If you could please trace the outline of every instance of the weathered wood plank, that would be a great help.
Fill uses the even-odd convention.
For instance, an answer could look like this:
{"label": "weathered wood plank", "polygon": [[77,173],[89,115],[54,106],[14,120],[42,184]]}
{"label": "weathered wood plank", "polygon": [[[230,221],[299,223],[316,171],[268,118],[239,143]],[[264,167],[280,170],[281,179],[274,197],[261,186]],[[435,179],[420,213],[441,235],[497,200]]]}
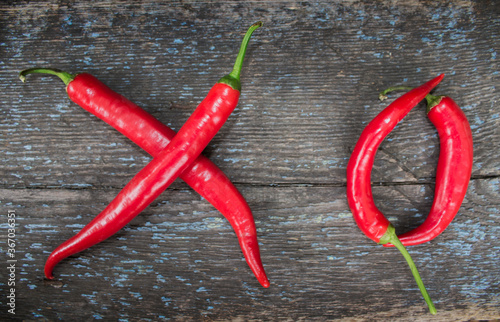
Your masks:
{"label": "weathered wood plank", "polygon": [[[500,217],[499,200],[500,139],[498,54],[500,39],[500,8],[492,1],[417,2],[396,0],[373,3],[366,1],[306,2],[282,1],[162,2],[13,2],[0,4],[0,215],[0,238],[5,241],[8,210],[16,210],[17,316],[23,319],[237,320],[373,320],[428,321],[429,314],[405,263],[397,252],[373,244],[356,228],[345,199],[345,168],[352,149],[364,125],[389,103],[376,100],[378,91],[398,83],[415,86],[442,72],[447,76],[436,92],[451,95],[465,111],[473,131],[475,152],[473,178],[460,213],[443,235],[431,242],[410,249],[439,312],[436,321],[456,321],[500,318],[500,299],[498,258]],[[177,130],[216,80],[230,70],[245,27],[259,19],[264,22],[251,41],[242,76],[243,92],[238,108],[205,152],[239,187],[255,213],[264,264],[273,286],[262,290],[247,267],[230,226],[214,208],[179,180],[129,225],[106,242],[64,261],[56,269],[56,281],[43,280],[43,264],[51,251],[96,215],[151,158],[114,130],[69,101],[60,80],[36,75],[23,84],[16,77],[20,70],[35,66],[50,66],[73,72],[88,71]],[[418,105],[393,132],[379,149],[373,174],[375,202],[401,232],[419,225],[430,208],[439,144],[436,132],[425,116],[423,104]],[[11,318],[6,309],[7,270],[0,270],[0,318]]]}
{"label": "weathered wood plank", "polygon": [[[419,316],[425,319],[426,309],[403,258],[394,250],[374,245],[359,232],[347,208],[346,200],[331,198],[343,194],[343,187],[320,188],[316,187],[242,187],[243,194],[248,195],[257,222],[262,255],[273,286],[262,290],[246,266],[230,226],[212,207],[188,190],[169,191],[173,201],[155,203],[116,236],[78,255],[73,256],[56,267],[56,281],[43,281],[43,263],[52,249],[78,231],[118,191],[114,190],[18,189],[2,189],[0,193],[3,201],[2,212],[12,208],[16,211],[19,235],[16,255],[23,264],[17,303],[21,312],[38,312],[42,317],[70,319],[79,316],[105,316],[111,319],[138,316],[149,318],[162,316],[219,319],[241,317],[262,319],[270,316],[295,320],[302,318],[338,318],[378,313],[387,318]],[[471,185],[463,210],[444,234],[426,245],[409,248],[444,321],[467,306],[469,317],[492,317],[498,310],[498,245],[494,246],[500,223],[498,190],[493,194],[492,186],[498,185],[498,180],[475,180]],[[373,189],[379,199],[394,200],[392,211],[403,216],[418,217],[411,208],[412,199],[425,199],[425,187],[398,186],[397,189],[385,187]],[[399,216],[391,215],[392,220],[399,229]],[[420,211],[430,208],[429,201]],[[91,308],[86,314],[80,311]]]}
{"label": "weathered wood plank", "polygon": [[[307,16],[308,7],[284,12],[295,24],[270,21],[254,37],[243,77],[244,90],[239,108],[208,149],[207,154],[237,182],[266,183],[319,183],[344,182],[344,168],[350,151],[363,126],[387,104],[377,102],[377,91],[406,80],[409,85],[416,85],[440,72],[449,74],[438,90],[453,96],[464,109],[472,124],[477,143],[487,140],[489,146],[476,144],[474,176],[498,175],[499,163],[498,152],[498,114],[494,106],[499,94],[492,89],[499,76],[489,72],[498,68],[494,53],[499,33],[493,33],[490,15],[472,17],[473,11],[455,8],[457,17],[448,17],[449,9],[411,7],[397,15],[368,6],[361,12],[347,8],[339,12],[325,5],[320,8],[332,16],[323,27]],[[105,19],[111,8],[91,8],[81,17],[72,13],[84,11],[77,7],[32,18],[21,16],[17,9],[7,10],[13,16],[7,30],[18,33],[5,35],[10,45],[2,78],[7,92],[2,95],[3,119],[16,126],[5,125],[7,143],[1,152],[10,155],[5,161],[12,167],[2,177],[5,184],[20,187],[37,184],[36,177],[44,177],[44,184],[59,185],[61,180],[67,185],[103,185],[99,181],[104,175],[109,185],[120,187],[124,175],[138,172],[150,159],[106,126],[88,116],[66,98],[60,82],[50,78],[30,77],[28,84],[21,84],[14,75],[21,69],[37,65],[50,65],[74,72],[90,71],[118,92],[123,93],[165,122],[178,129],[207,91],[211,84],[231,66],[243,27],[222,27],[210,21],[185,21],[181,19],[135,19],[129,29],[116,26]],[[425,180],[432,176],[437,154],[437,141],[435,131],[425,118],[422,105],[406,121],[382,148],[378,168],[385,169],[374,173],[374,181],[406,181]],[[295,3],[268,4],[274,13]],[[49,21],[48,17],[63,19],[61,30]],[[173,13],[190,13],[184,7],[173,7]],[[428,22],[432,9],[436,10],[434,21]],[[45,153],[56,144],[58,153]],[[249,21],[265,17],[254,13]],[[64,17],[81,20],[64,23]],[[32,24],[29,37],[22,36]],[[71,167],[72,171],[60,171],[60,167]],[[374,19],[375,12],[386,19]],[[419,32],[413,32],[413,25],[419,26]],[[414,15],[420,9],[427,9],[422,14]],[[210,12],[217,9],[202,6]]]}

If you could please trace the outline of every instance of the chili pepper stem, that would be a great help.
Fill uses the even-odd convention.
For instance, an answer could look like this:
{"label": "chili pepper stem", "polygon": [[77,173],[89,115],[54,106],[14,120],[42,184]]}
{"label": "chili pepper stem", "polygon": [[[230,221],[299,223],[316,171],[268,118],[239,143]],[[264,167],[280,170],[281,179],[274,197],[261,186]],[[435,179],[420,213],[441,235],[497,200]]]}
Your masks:
{"label": "chili pepper stem", "polygon": [[66,86],[74,79],[76,75],[71,74],[57,69],[43,68],[38,68],[34,67],[36,68],[32,68],[24,70],[20,72],[19,77],[23,83],[26,79],[26,75],[34,73],[38,73],[55,75],[59,77],[65,84]]}
{"label": "chili pepper stem", "polygon": [[396,235],[394,226],[390,225],[387,230],[387,231],[381,239],[379,243],[382,244],[390,243],[394,245],[401,253],[407,262],[410,268],[416,282],[429,308],[430,313],[434,315],[437,312],[433,303],[424,285],[420,275],[414,262],[412,258],[404,246]]}
{"label": "chili pepper stem", "polygon": [[219,80],[218,83],[223,83],[228,85],[232,88],[241,92],[240,76],[245,55],[248,44],[253,32],[258,28],[263,25],[261,21],[259,21],[250,26],[245,35],[242,41],[239,52],[235,61],[232,72],[226,75]]}
{"label": "chili pepper stem", "polygon": [[[236,90],[241,91],[240,76],[244,59],[246,52],[247,47],[251,37],[254,31],[264,24],[260,21],[250,26],[245,35],[242,41],[239,52],[235,61],[232,72],[225,76],[220,79],[217,83],[224,83],[228,85],[232,88]],[[75,78],[75,75],[59,70],[55,69],[45,68],[30,68],[32,69],[27,69],[20,72],[19,77],[23,83],[26,79],[26,75],[34,73],[38,73],[56,75],[67,85]]]}
{"label": "chili pepper stem", "polygon": [[383,91],[379,94],[379,100],[383,101],[384,100],[388,98],[387,95],[390,92],[398,90],[410,90],[414,89],[412,87],[404,86],[394,86],[396,87],[391,87]]}
{"label": "chili pepper stem", "polygon": [[427,106],[427,113],[429,113],[432,108],[438,105],[445,96],[438,96],[429,94],[424,98],[426,98]]}

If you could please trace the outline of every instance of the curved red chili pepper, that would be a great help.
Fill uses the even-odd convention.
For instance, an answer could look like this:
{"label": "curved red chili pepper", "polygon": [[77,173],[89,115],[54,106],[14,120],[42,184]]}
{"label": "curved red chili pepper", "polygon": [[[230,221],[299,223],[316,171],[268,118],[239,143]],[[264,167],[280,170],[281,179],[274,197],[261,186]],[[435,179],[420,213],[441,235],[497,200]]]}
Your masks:
{"label": "curved red chili pepper", "polygon": [[[183,128],[183,140],[175,139],[175,132],[161,123],[152,116],[106,86],[89,74],[80,74],[75,77],[66,73],[58,75],[68,84],[67,90],[71,99],[84,108],[109,123],[155,157],[170,153],[162,151],[165,147],[175,150],[168,143],[177,141],[177,154],[184,164],[177,166],[175,173],[179,172],[179,167],[187,167],[180,176],[227,217],[236,232],[243,252],[249,265],[261,284],[265,287],[270,286],[261,262],[254,221],[250,210],[245,200],[224,174],[206,158],[200,155],[191,165],[188,161],[194,158],[192,151],[189,158],[185,159],[186,148],[201,150],[218,130],[237,103],[239,95],[239,74],[247,44],[252,32],[262,24],[258,23],[252,26],[245,37],[233,71],[229,77],[224,77],[214,87]],[[118,230],[132,218],[132,213],[139,211],[152,201],[139,203],[122,191],[111,206],[111,204],[76,236],[56,249],[50,256],[45,269],[47,277],[51,278],[52,268],[62,259],[107,238],[103,236],[95,238],[95,232],[100,231],[109,236]],[[111,218],[121,224],[112,228],[104,223]],[[124,220],[119,213],[125,209],[134,210]],[[23,73],[22,77],[30,72],[54,72],[44,69],[33,69]],[[138,187],[127,190],[136,192],[144,188],[144,184],[137,181]],[[151,177],[145,169],[139,173],[145,177]],[[152,192],[148,199],[155,198]],[[158,194],[158,187],[152,188]],[[119,203],[128,202],[125,207]],[[147,165],[149,170],[153,166]],[[216,109],[222,108],[223,112]]]}
{"label": "curved red chili pepper", "polygon": [[386,108],[377,115],[366,127],[363,131],[353,151],[347,167],[347,188],[349,205],[353,212],[356,222],[361,230],[370,238],[378,244],[381,238],[385,234],[390,223],[378,209],[375,204],[372,196],[371,183],[371,172],[377,149],[380,144],[383,140],[403,118],[414,107],[441,81],[444,75],[440,76],[398,98]]}
{"label": "curved red chili pepper", "polygon": [[[473,161],[473,142],[471,128],[465,115],[456,102],[449,97],[443,96],[435,96],[430,94],[426,96],[428,104],[427,113],[429,119],[437,129],[440,142],[440,152],[436,174],[436,182],[433,203],[429,214],[426,219],[419,227],[398,236],[400,241],[406,246],[422,244],[435,238],[445,230],[457,214],[464,199],[471,176]],[[383,94],[388,92],[399,88],[385,90]],[[383,246],[392,247],[392,243]]]}
{"label": "curved red chili pepper", "polygon": [[407,93],[397,99],[375,117],[362,132],[358,141],[355,146],[347,166],[347,195],[348,203],[357,224],[367,237],[380,244],[392,243],[400,250],[408,263],[425,300],[429,307],[431,313],[435,314],[436,310],[425,288],[414,263],[409,254],[399,241],[395,233],[395,229],[383,214],[376,206],[373,199],[371,185],[371,172],[378,147],[384,139],[412,108],[416,106],[442,79],[445,75],[441,75]]}

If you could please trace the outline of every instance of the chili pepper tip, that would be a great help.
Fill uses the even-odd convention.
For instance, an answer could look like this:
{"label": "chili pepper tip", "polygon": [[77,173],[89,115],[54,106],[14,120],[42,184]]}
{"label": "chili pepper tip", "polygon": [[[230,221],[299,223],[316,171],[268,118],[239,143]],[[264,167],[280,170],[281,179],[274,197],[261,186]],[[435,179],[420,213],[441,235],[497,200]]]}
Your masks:
{"label": "chili pepper tip", "polygon": [[[410,90],[414,89],[414,87],[402,86],[395,86],[388,88],[383,91],[379,93],[379,100],[382,101],[388,98],[387,94],[394,91],[401,90]],[[438,83],[444,78],[445,74],[439,74],[435,79]]]}

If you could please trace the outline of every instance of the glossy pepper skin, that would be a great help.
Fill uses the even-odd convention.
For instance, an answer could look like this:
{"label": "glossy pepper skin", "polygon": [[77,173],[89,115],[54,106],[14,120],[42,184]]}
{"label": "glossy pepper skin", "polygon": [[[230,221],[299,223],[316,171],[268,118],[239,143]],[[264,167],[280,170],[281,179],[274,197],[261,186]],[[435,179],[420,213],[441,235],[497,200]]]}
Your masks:
{"label": "glossy pepper skin", "polygon": [[384,215],[376,206],[373,199],[371,185],[371,172],[378,147],[384,139],[404,117],[413,108],[441,81],[444,75],[441,75],[419,87],[414,89],[400,97],[393,102],[376,116],[364,129],[351,155],[347,168],[347,195],[348,203],[358,227],[371,239],[375,242],[379,243],[389,227],[390,223]]}
{"label": "glossy pepper skin", "polygon": [[[146,207],[150,203],[180,175],[188,169],[220,128],[237,105],[240,92],[239,74],[247,44],[253,31],[262,25],[258,22],[250,28],[245,37],[232,73],[222,78],[211,90],[178,133],[163,150],[146,144],[145,149],[152,151],[156,150],[155,158],[129,182],[114,200],[93,220],[75,236],[57,248],[50,256],[46,264],[45,271],[47,278],[52,278],[52,270],[59,261],[73,254],[81,251],[106,239],[118,231]],[[253,217],[241,218],[250,212],[246,207],[240,207],[240,214],[230,216],[231,223],[243,241],[242,248],[249,261],[255,264],[252,268],[263,286],[268,287],[269,283],[261,266]],[[213,190],[207,194],[208,199],[213,199],[226,191],[218,184],[213,184],[212,178],[225,180],[220,172],[213,178],[210,173],[215,167],[210,165],[207,172],[199,163],[192,166],[194,173],[185,177],[189,180],[191,176],[195,181],[194,186],[199,189],[208,182]],[[229,209],[231,205],[219,203],[217,208]],[[107,111],[95,110],[99,114],[106,115]],[[72,89],[68,86],[68,93],[73,93]],[[144,143],[144,137],[137,140]],[[237,198],[243,198],[238,194]]]}
{"label": "glossy pepper skin", "polygon": [[[428,118],[437,129],[440,142],[440,153],[436,173],[436,181],[433,204],[427,218],[421,225],[414,229],[398,236],[401,242],[406,246],[422,244],[433,239],[443,232],[453,220],[460,208],[466,194],[471,175],[473,162],[473,141],[471,129],[467,117],[451,97],[427,95],[428,105]],[[391,243],[383,246],[393,246]]]}
{"label": "glossy pepper skin", "polygon": [[355,146],[348,163],[347,170],[347,195],[348,203],[358,227],[362,230],[365,235],[377,243],[382,244],[390,243],[397,247],[407,262],[418,286],[432,314],[436,314],[436,309],[423,283],[413,260],[396,235],[394,227],[376,206],[373,199],[371,187],[371,174],[377,149],[384,139],[413,107],[417,105],[445,76],[441,75],[415,89],[414,89],[397,99],[375,117],[363,130],[358,141]]}
{"label": "glossy pepper skin", "polygon": [[[35,68],[20,72],[23,82],[26,75],[32,73],[48,73],[57,75],[68,84],[66,88],[70,99],[87,111],[93,114],[113,127],[154,157],[166,147],[177,133],[153,116],[123,96],[115,92],[92,75],[87,73],[73,75],[60,71],[41,68]],[[205,156],[200,155],[179,177],[183,180],[224,215],[230,223],[238,238],[240,246],[249,266],[261,284],[265,287],[269,287],[269,282],[262,264],[257,237],[255,222],[250,208],[242,195],[223,172]],[[50,262],[48,266],[53,266]]]}

